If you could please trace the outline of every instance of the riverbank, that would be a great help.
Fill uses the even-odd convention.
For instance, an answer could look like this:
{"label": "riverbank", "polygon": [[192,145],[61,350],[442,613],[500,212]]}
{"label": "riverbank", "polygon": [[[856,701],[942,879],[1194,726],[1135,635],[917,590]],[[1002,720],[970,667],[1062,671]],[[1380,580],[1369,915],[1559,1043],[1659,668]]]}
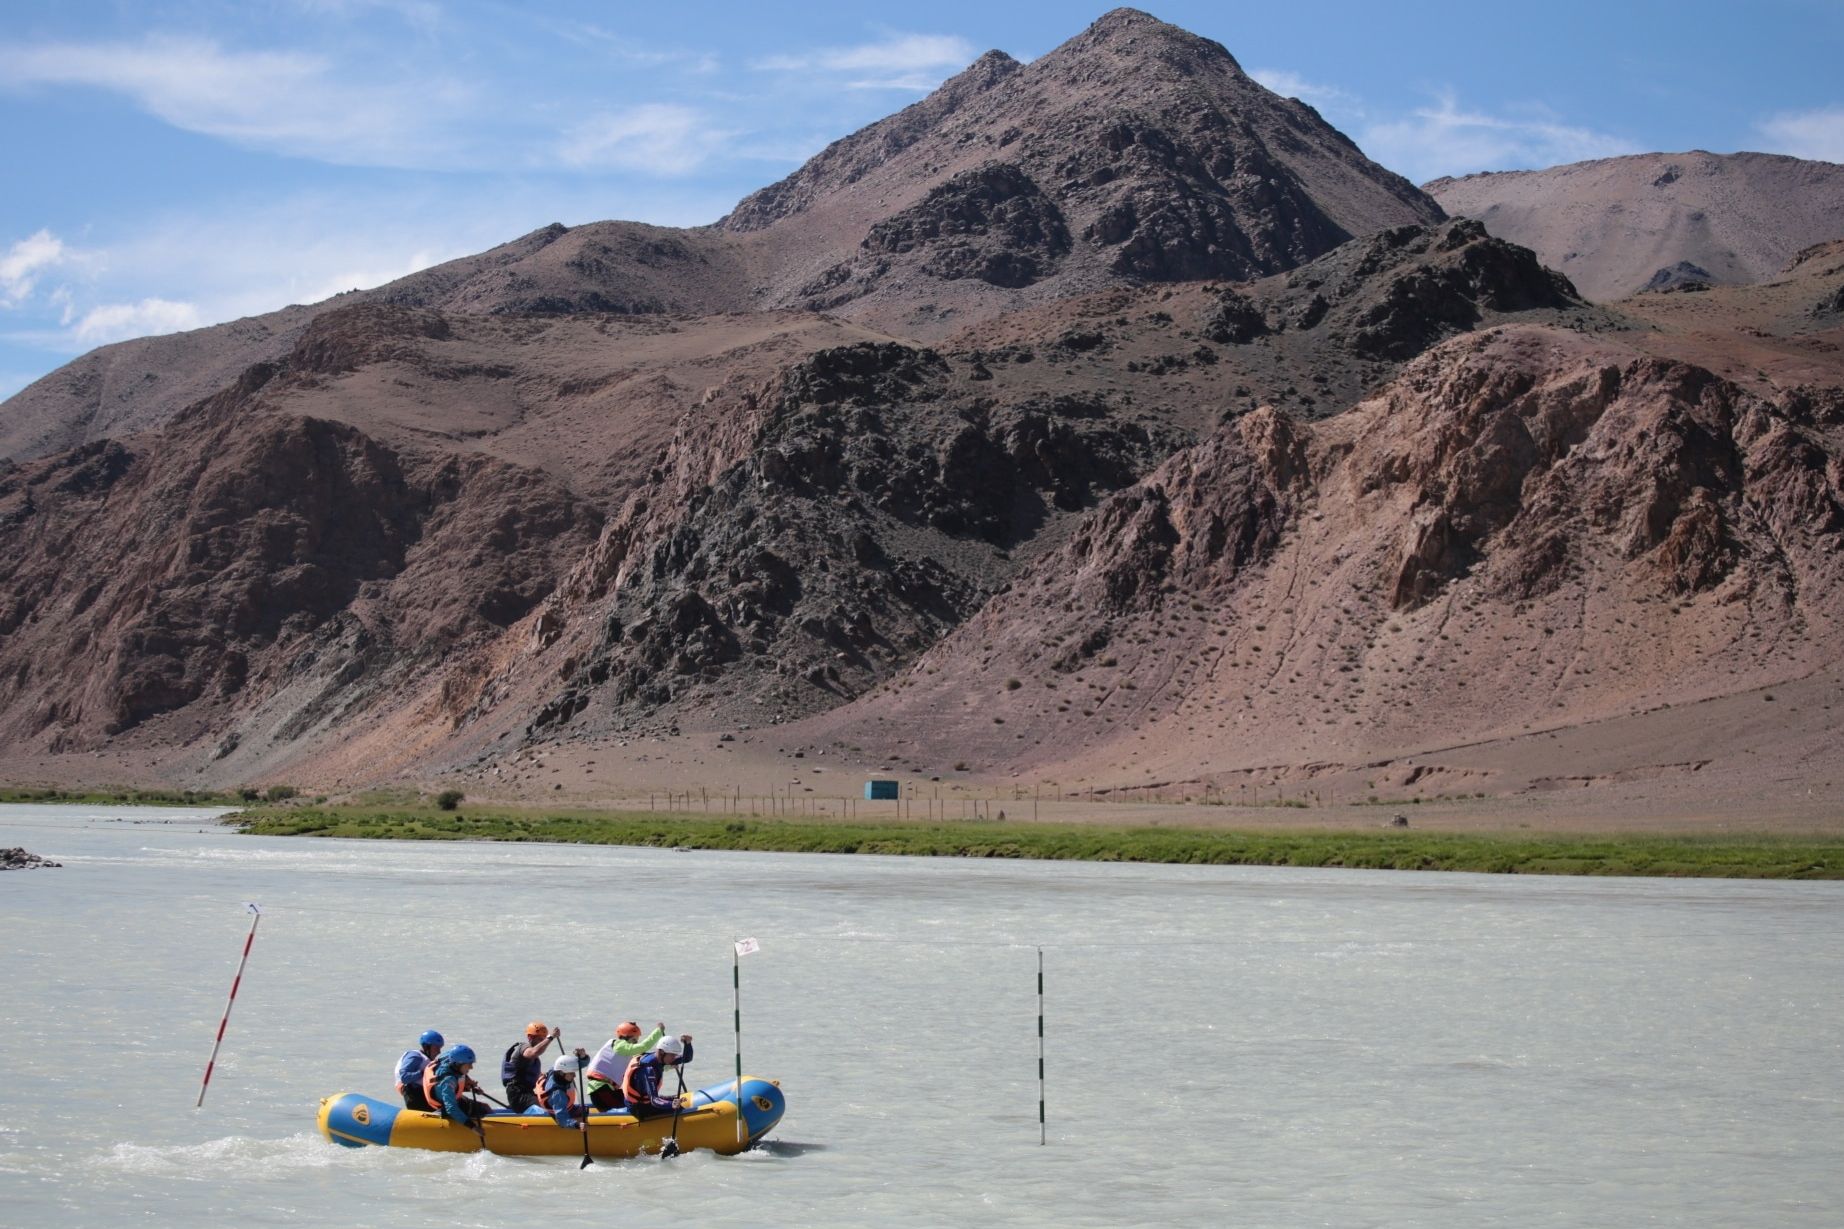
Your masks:
{"label": "riverbank", "polygon": [[544,842],[715,850],[1451,871],[1522,874],[1787,879],[1844,879],[1844,838],[1800,836],[1451,833],[1396,829],[1222,829],[983,822],[841,822],[630,812],[523,812],[469,808],[454,813],[420,807],[363,808],[257,807],[225,819],[254,835],[410,840]]}
{"label": "riverbank", "polygon": [[0,787],[0,803],[62,805],[111,804],[146,806],[170,806],[187,807],[243,805],[249,801],[238,791],[205,791],[101,786],[86,788],[34,788]]}

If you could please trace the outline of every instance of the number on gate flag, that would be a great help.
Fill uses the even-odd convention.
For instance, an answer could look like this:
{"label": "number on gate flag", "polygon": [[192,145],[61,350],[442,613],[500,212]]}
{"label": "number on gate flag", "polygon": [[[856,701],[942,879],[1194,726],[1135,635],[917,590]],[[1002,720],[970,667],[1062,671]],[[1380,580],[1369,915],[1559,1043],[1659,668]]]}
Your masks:
{"label": "number on gate flag", "polygon": [[760,950],[760,945],[753,936],[735,941],[735,952],[738,957],[749,955]]}

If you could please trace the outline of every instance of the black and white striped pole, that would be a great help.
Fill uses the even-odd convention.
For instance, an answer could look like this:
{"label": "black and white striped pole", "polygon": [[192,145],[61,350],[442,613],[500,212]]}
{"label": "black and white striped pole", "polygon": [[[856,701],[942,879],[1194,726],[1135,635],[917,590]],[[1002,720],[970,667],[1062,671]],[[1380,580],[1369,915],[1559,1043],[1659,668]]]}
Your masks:
{"label": "black and white striped pole", "polygon": [[737,940],[733,946],[733,1009],[735,1036],[735,1064],[737,1123],[737,1142],[740,1150],[745,1140],[744,1129],[743,1072],[741,1057],[740,990],[740,960],[742,956],[760,950],[756,939],[750,937]]}
{"label": "black and white striped pole", "polygon": [[1038,1067],[1040,1089],[1039,1108],[1040,1130],[1040,1146],[1046,1145],[1047,1139],[1045,1090],[1044,993],[1043,950],[1041,946],[1037,948],[1038,967],[1037,976],[1038,1008],[1037,1029],[1039,1044]]}

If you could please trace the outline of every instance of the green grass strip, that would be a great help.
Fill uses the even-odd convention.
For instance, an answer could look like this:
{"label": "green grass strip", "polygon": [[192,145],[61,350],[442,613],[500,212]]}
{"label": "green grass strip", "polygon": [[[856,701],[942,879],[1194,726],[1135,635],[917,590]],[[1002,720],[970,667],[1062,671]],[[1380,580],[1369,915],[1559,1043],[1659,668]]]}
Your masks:
{"label": "green grass strip", "polygon": [[96,787],[77,789],[0,787],[0,803],[29,804],[116,804],[150,806],[239,806],[246,802],[239,793],[231,791],[205,791],[119,787]]}
{"label": "green grass strip", "polygon": [[572,843],[748,851],[1452,871],[1516,874],[1792,879],[1844,879],[1844,838],[1764,835],[1689,835],[1461,834],[1388,830],[1245,830],[1006,823],[854,823],[621,812],[524,814],[465,809],[451,814],[430,808],[258,808],[227,819],[253,835],[415,840],[474,840]]}

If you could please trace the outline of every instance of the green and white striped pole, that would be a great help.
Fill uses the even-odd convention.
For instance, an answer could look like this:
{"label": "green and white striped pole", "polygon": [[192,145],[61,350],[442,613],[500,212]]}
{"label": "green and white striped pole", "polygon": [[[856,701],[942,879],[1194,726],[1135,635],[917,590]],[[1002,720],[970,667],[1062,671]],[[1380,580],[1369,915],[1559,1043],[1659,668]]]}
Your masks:
{"label": "green and white striped pole", "polygon": [[743,1074],[741,1054],[740,993],[740,960],[742,956],[760,950],[756,939],[750,937],[737,940],[733,946],[733,1007],[735,1038],[735,1064],[737,1123],[737,1142],[740,1149],[745,1138],[744,1129]]}
{"label": "green and white striped pole", "polygon": [[1043,951],[1041,945],[1037,950],[1038,963],[1037,978],[1038,1004],[1037,1030],[1039,1042],[1039,1053],[1038,1060],[1040,1091],[1039,1107],[1040,1129],[1040,1147],[1047,1143],[1046,1109],[1045,1104],[1044,997]]}

